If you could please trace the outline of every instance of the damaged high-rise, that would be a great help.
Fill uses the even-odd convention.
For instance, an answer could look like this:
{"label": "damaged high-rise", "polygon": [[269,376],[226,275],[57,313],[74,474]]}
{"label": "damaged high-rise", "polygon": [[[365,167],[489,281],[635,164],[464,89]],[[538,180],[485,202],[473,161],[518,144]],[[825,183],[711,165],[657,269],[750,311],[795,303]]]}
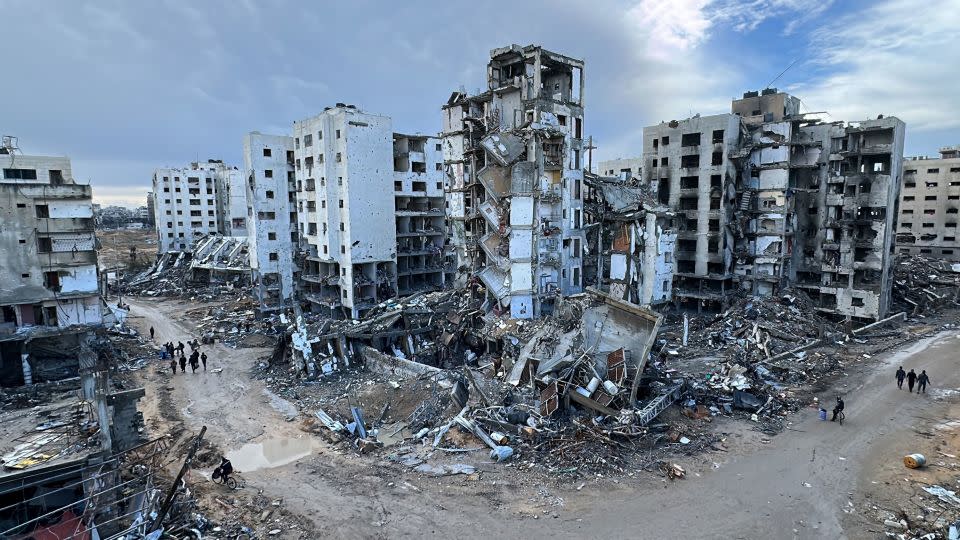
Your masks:
{"label": "damaged high-rise", "polygon": [[896,240],[898,253],[926,255],[952,261],[960,261],[960,243],[957,239],[960,207],[960,145],[940,148],[940,158],[916,157],[907,158],[904,164],[903,181],[900,200],[898,228]]}
{"label": "damaged high-rise", "polygon": [[799,113],[800,100],[773,88],[747,94],[732,103],[732,113],[673,121],[643,129],[644,182],[657,193],[657,200],[678,212],[674,298],[680,305],[697,309],[722,309],[739,290],[758,295],[777,294],[787,286],[801,287],[822,311],[850,317],[878,319],[889,310],[894,219],[900,184],[904,123],[892,117],[850,123],[821,121],[816,115]]}
{"label": "damaged high-rise", "polygon": [[532,318],[551,311],[558,295],[578,293],[583,289],[584,218],[583,213],[583,62],[533,45],[523,47],[514,45],[492,50],[487,68],[487,91],[475,96],[455,91],[443,107],[443,147],[447,187],[449,229],[460,283],[473,276],[482,281],[494,311],[508,310],[512,318]]}
{"label": "damaged high-rise", "polygon": [[275,310],[290,301],[295,289],[295,274],[294,255],[297,249],[299,238],[297,213],[294,140],[291,136],[269,135],[253,132],[244,136],[244,165],[243,174],[246,184],[246,235],[250,253],[249,265],[255,293],[262,311]]}
{"label": "damaged high-rise", "polygon": [[209,160],[205,163],[195,162],[184,168],[160,168],[155,171],[152,181],[152,191],[154,198],[154,220],[158,238],[158,253],[163,254],[169,251],[180,252],[189,250],[193,241],[207,235],[218,234],[229,236],[246,236],[246,194],[243,179],[239,170],[229,167],[219,160]]}
{"label": "damaged high-rise", "polygon": [[294,160],[298,222],[300,237],[300,280],[303,297],[314,311],[338,318],[358,318],[377,304],[395,297],[443,287],[450,269],[445,260],[444,191],[439,142],[435,137],[393,133],[391,117],[364,112],[351,105],[340,103],[315,116],[294,124]]}

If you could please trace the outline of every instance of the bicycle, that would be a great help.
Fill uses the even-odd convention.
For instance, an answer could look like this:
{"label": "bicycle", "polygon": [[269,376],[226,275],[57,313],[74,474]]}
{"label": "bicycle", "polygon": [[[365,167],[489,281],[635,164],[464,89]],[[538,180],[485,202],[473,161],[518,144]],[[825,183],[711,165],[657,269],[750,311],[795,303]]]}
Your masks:
{"label": "bicycle", "polygon": [[837,412],[836,418],[840,425],[842,425],[845,417],[844,413],[842,410]]}
{"label": "bicycle", "polygon": [[211,480],[216,484],[225,485],[230,489],[233,490],[241,489],[245,486],[245,482],[241,479],[239,479],[237,474],[235,471],[228,476],[225,482],[222,476],[219,475]]}

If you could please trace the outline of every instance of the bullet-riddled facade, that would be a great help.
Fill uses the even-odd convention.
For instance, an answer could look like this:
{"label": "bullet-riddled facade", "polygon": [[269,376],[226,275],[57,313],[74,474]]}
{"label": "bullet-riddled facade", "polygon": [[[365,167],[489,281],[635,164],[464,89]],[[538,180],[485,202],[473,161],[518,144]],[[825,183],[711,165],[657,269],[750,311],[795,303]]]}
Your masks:
{"label": "bullet-riddled facade", "polygon": [[514,318],[532,318],[551,311],[557,295],[579,293],[584,287],[583,268],[584,228],[583,203],[583,62],[537,46],[512,46],[491,50],[487,91],[474,97],[456,91],[444,106],[442,138],[452,253],[461,283],[473,276],[482,282],[495,311],[505,310]]}
{"label": "bullet-riddled facade", "polygon": [[395,216],[393,137],[392,122],[389,117],[362,112],[354,106],[339,104],[318,115],[295,123],[293,128],[297,195],[298,231],[302,239],[301,281],[304,298],[315,311],[338,317],[356,318],[377,304],[396,295],[397,242]]}

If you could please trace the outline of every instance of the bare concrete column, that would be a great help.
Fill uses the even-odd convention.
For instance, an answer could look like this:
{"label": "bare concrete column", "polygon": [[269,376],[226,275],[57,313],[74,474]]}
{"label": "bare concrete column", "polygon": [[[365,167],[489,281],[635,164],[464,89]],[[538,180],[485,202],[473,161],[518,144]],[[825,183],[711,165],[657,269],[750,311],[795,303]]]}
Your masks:
{"label": "bare concrete column", "polygon": [[29,363],[29,354],[24,351],[21,355],[23,377],[24,381],[24,385],[32,385],[32,371],[31,367]]}
{"label": "bare concrete column", "polygon": [[639,300],[640,305],[649,305],[652,301],[656,272],[657,247],[658,241],[657,235],[656,216],[653,212],[646,213],[646,220],[644,236],[644,244],[642,278],[642,288]]}

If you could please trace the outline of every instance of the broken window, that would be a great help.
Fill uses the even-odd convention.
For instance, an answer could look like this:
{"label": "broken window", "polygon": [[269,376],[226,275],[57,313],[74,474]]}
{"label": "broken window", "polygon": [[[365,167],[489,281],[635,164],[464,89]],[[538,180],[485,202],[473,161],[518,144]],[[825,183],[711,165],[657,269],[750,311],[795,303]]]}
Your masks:
{"label": "broken window", "polygon": [[670,140],[669,136],[663,136],[661,140],[661,144],[664,146],[668,145]]}
{"label": "broken window", "polygon": [[937,196],[935,195],[929,195],[924,197],[924,200],[929,201],[933,201],[937,200]]}
{"label": "broken window", "polygon": [[403,185],[402,181],[395,181],[394,183],[394,187],[395,191],[402,191],[403,189]]}
{"label": "broken window", "polygon": [[412,182],[412,190],[415,191],[422,192],[426,192],[427,188],[426,187],[426,182],[419,181],[416,181]]}
{"label": "broken window", "polygon": [[264,174],[265,178],[273,178],[273,171],[270,169],[266,169],[265,171],[264,169]]}
{"label": "broken window", "polygon": [[710,182],[712,188],[718,189],[722,188],[722,175],[711,175]]}
{"label": "broken window", "polygon": [[667,157],[663,157],[662,159],[661,157],[661,166],[665,167],[668,166],[669,161]]}
{"label": "broken window", "polygon": [[927,171],[928,174],[938,174],[939,172],[939,168],[929,168]]}
{"label": "broken window", "polygon": [[681,138],[681,146],[684,147],[698,146],[700,144],[701,134],[699,133],[689,133],[687,134],[683,134]]}
{"label": "broken window", "polygon": [[270,148],[264,148],[263,151],[263,156],[266,157],[271,157],[272,153]]}
{"label": "broken window", "polygon": [[699,155],[685,155],[681,157],[681,168],[694,168],[699,167]]}
{"label": "broken window", "polygon": [[274,197],[274,192],[270,190],[267,190],[265,193],[265,197],[268,199],[273,199]]}
{"label": "broken window", "polygon": [[24,180],[37,180],[37,170],[30,169],[4,168],[3,171],[5,179]]}
{"label": "broken window", "polygon": [[712,142],[715,144],[719,143],[723,143],[724,135],[724,130],[714,130],[712,134]]}
{"label": "broken window", "polygon": [[42,205],[36,205],[35,208],[37,218],[48,218],[50,217],[48,205],[44,204]]}
{"label": "broken window", "polygon": [[38,252],[44,253],[52,252],[52,239],[48,237],[37,237],[38,248]]}
{"label": "broken window", "polygon": [[269,232],[267,236],[268,236],[268,240],[276,240],[276,233],[274,232]]}
{"label": "broken window", "polygon": [[714,166],[722,165],[723,159],[723,153],[721,152],[713,152],[712,155],[712,159],[711,164]]}
{"label": "broken window", "polygon": [[860,297],[852,297],[851,300],[851,306],[854,307],[863,307],[864,305],[864,299]]}
{"label": "broken window", "polygon": [[904,188],[909,189],[917,187],[915,182],[905,182],[904,184]]}
{"label": "broken window", "polygon": [[274,252],[270,252],[272,253],[269,253],[269,260],[272,261],[278,261],[279,259],[278,253]]}
{"label": "broken window", "polygon": [[685,176],[680,178],[681,189],[695,189],[698,187],[699,177],[695,176]]}
{"label": "broken window", "polygon": [[575,130],[574,137],[578,139],[582,138],[582,118],[578,117],[576,118],[575,119]]}
{"label": "broken window", "polygon": [[313,139],[312,134],[308,134],[304,135],[303,140],[304,147],[311,147],[312,145],[312,141]]}
{"label": "broken window", "polygon": [[426,173],[426,162],[415,162],[417,161],[411,163],[411,168],[412,172],[417,173]]}
{"label": "broken window", "polygon": [[698,197],[680,197],[680,210],[694,210],[698,208]]}

